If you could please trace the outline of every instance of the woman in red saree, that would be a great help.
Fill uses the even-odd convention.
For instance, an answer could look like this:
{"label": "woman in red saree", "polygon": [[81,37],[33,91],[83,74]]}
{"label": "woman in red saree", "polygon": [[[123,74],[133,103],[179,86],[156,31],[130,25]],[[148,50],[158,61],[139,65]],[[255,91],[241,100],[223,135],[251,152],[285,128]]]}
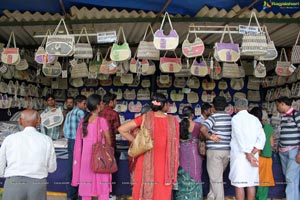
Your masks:
{"label": "woman in red saree", "polygon": [[[172,186],[177,180],[178,161],[179,149],[179,127],[177,119],[170,115],[165,114],[168,109],[168,104],[167,99],[163,94],[157,93],[151,97],[151,106],[152,110],[145,114],[145,123],[144,121],[145,128],[149,129],[153,140],[153,149],[144,153],[136,158],[137,160],[134,173],[133,194],[133,200],[166,200],[171,199]],[[129,132],[133,129],[140,126],[142,123],[142,115],[132,120],[125,123],[119,127],[119,133],[124,137],[131,142],[134,138]]]}

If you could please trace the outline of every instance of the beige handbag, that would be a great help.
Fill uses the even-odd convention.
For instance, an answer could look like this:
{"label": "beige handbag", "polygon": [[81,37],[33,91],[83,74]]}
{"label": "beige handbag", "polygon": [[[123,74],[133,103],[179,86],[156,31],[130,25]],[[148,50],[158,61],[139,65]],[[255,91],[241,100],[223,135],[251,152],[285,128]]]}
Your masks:
{"label": "beige handbag", "polygon": [[244,81],[243,78],[238,78],[234,79],[231,79],[230,84],[231,88],[234,90],[239,90],[243,89],[244,85]]}
{"label": "beige handbag", "polygon": [[261,91],[248,90],[247,97],[248,100],[252,102],[259,102],[261,101],[260,92]]}
{"label": "beige handbag", "polygon": [[126,100],[135,100],[136,98],[136,94],[135,89],[131,89],[130,91],[130,89],[126,89],[123,94],[123,98]]}
{"label": "beige handbag", "polygon": [[187,86],[192,89],[198,89],[200,86],[200,81],[198,77],[192,76],[188,78],[187,82]]}
{"label": "beige handbag", "polygon": [[297,38],[294,45],[292,49],[291,59],[291,63],[294,64],[299,64],[300,62],[300,44],[298,44],[299,39],[300,35],[300,30],[297,37]]}
{"label": "beige handbag", "polygon": [[[295,66],[294,68],[291,64],[291,62],[289,62],[287,57],[286,52],[284,48],[281,49],[280,59],[281,60],[277,61],[275,71],[278,76],[290,76],[295,70]],[[285,61],[282,60],[282,56],[284,56],[285,60]]]}
{"label": "beige handbag", "polygon": [[170,103],[168,104],[169,108],[167,112],[168,113],[172,113],[173,114],[177,112],[177,107],[175,102],[174,101],[171,105]]}
{"label": "beige handbag", "polygon": [[204,77],[210,73],[210,69],[206,62],[204,58],[202,56],[202,59],[199,63],[196,58],[194,60],[191,66],[191,74],[197,76]]}
{"label": "beige handbag", "polygon": [[[179,43],[179,37],[175,29],[174,30],[168,13],[166,11],[160,27],[161,28],[157,30],[154,35],[154,39],[153,42],[156,49],[161,50],[172,50],[176,49]],[[164,35],[163,24],[164,26],[165,19],[167,16],[169,23],[171,29],[169,35]]]}
{"label": "beige handbag", "polygon": [[45,76],[53,77],[57,77],[61,75],[62,71],[61,64],[57,61],[52,64],[48,64],[44,63],[42,67],[42,71]]}
{"label": "beige handbag", "polygon": [[171,57],[166,57],[167,51],[166,51],[163,58],[162,56],[160,59],[160,64],[159,69],[160,67],[161,72],[168,73],[176,73],[180,71],[182,67],[181,60],[181,59],[177,57],[176,53],[174,50],[175,58]]}
{"label": "beige handbag", "polygon": [[74,60],[70,61],[71,66],[70,71],[71,69],[71,78],[81,78],[88,77],[89,73],[87,64],[84,62],[78,63],[78,61],[77,60]]}
{"label": "beige handbag", "polygon": [[246,98],[246,94],[242,92],[235,92],[233,96],[233,100],[235,103],[238,99],[242,98]]}
{"label": "beige handbag", "polygon": [[248,32],[247,32],[243,35],[241,49],[241,53],[242,55],[253,56],[262,56],[266,54],[267,52],[267,40],[265,32],[264,33],[262,29],[260,26],[255,13],[253,10],[251,13],[250,19],[248,24],[248,28],[250,28],[252,18],[254,18],[256,22],[256,24],[258,28],[258,33]]}
{"label": "beige handbag", "polygon": [[191,91],[191,92],[187,94],[187,99],[188,103],[198,103],[199,101],[199,97],[198,93]]}
{"label": "beige handbag", "polygon": [[107,58],[110,51],[111,51],[111,47],[109,48],[108,48],[107,52],[104,58],[100,67],[100,73],[105,74],[115,74],[117,71],[117,66],[116,62]]}
{"label": "beige handbag", "polygon": [[218,89],[221,90],[226,90],[228,87],[228,85],[226,81],[224,80],[220,80],[218,84]]}
{"label": "beige handbag", "polygon": [[[6,64],[14,65],[18,63],[20,61],[19,48],[16,47],[16,44],[14,32],[11,32],[6,48],[3,48],[3,50],[1,54],[1,61]],[[13,41],[13,47],[10,47],[10,43],[12,39]]]}
{"label": "beige handbag", "polygon": [[216,84],[214,80],[207,81],[209,80],[205,79],[202,81],[202,88],[205,90],[214,90],[216,86]]}
{"label": "beige handbag", "polygon": [[256,60],[254,60],[254,70],[253,75],[258,78],[264,78],[266,75],[266,70],[267,72],[265,65],[261,62],[256,63]]}
{"label": "beige handbag", "polygon": [[137,132],[136,130],[136,135],[130,146],[128,150],[128,155],[134,158],[152,149],[153,147],[153,142],[150,131],[144,125],[145,119],[145,115],[143,115],[142,118],[142,123],[140,128]]}
{"label": "beige handbag", "polygon": [[157,76],[157,84],[159,88],[170,88],[172,85],[172,77],[171,77],[168,75],[159,75],[161,76]]}
{"label": "beige handbag", "polygon": [[137,95],[137,100],[150,100],[150,92],[149,88],[142,88],[138,90]]}
{"label": "beige handbag", "polygon": [[194,42],[190,43],[188,39],[189,37],[189,31],[186,38],[183,42],[182,47],[182,51],[183,55],[184,55],[188,58],[202,56],[203,52],[204,52],[205,46],[202,40],[198,37],[197,36],[195,32],[195,38]]}
{"label": "beige handbag", "polygon": [[137,57],[140,59],[157,60],[159,60],[160,56],[160,51],[154,47],[153,40],[151,41],[145,41],[149,28],[151,33],[152,33],[152,37],[154,37],[154,33],[151,25],[150,22],[147,26],[146,30],[144,34],[143,40],[141,41],[140,42],[137,49]]}
{"label": "beige handbag", "polygon": [[249,76],[248,80],[247,89],[254,90],[259,90],[260,88],[261,80],[252,76]]}
{"label": "beige handbag", "polygon": [[[83,27],[80,33],[76,45],[75,43],[75,47],[74,58],[81,59],[88,59],[93,58],[93,52],[92,47],[89,40],[88,34],[86,28],[87,27]],[[87,41],[87,43],[80,43],[80,40],[81,36],[85,36]]]}
{"label": "beige handbag", "polygon": [[123,84],[132,84],[134,79],[133,78],[133,74],[129,73],[125,74],[123,74],[121,75],[121,79],[120,79]]}
{"label": "beige handbag", "polygon": [[174,101],[182,102],[184,99],[184,92],[183,94],[182,90],[179,90],[177,93],[176,90],[172,90],[170,94],[171,100]]}
{"label": "beige handbag", "polygon": [[110,93],[115,94],[117,97],[116,96],[117,100],[121,100],[123,98],[123,94],[121,88],[119,88],[115,90],[114,91],[111,87],[110,92]]}
{"label": "beige handbag", "polygon": [[277,51],[274,43],[271,39],[268,33],[267,27],[264,25],[263,29],[264,29],[266,35],[267,41],[267,45],[266,50],[267,48],[267,53],[261,56],[259,56],[258,55],[257,60],[273,60],[277,58],[278,54],[278,52]]}
{"label": "beige handbag", "polygon": [[242,77],[240,71],[240,66],[239,68],[238,64],[234,63],[223,63],[223,68],[222,70],[224,79],[225,78],[238,78]]}

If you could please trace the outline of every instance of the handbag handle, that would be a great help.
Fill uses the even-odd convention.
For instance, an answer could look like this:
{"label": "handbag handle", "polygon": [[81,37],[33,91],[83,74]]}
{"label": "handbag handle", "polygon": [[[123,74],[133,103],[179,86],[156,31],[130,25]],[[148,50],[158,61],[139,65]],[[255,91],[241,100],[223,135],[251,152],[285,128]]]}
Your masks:
{"label": "handbag handle", "polygon": [[230,31],[229,26],[226,24],[224,28],[220,42],[221,44],[223,42],[224,36],[226,32],[226,30],[227,30],[231,43],[233,43],[233,41]]}
{"label": "handbag handle", "polygon": [[[190,34],[189,30],[187,34],[186,40],[188,40],[188,38]],[[198,37],[196,33],[197,32],[194,33],[196,39]],[[194,26],[193,22],[191,25],[190,23],[190,26]],[[201,28],[197,29],[200,30],[200,29]]]}
{"label": "handbag handle", "polygon": [[282,48],[281,51],[280,57],[280,61],[282,61],[282,57],[284,53],[285,59],[285,61],[289,61],[288,60],[286,53],[285,48]]}
{"label": "handbag handle", "polygon": [[126,38],[124,32],[124,30],[122,26],[119,27],[121,28],[119,28],[116,42],[117,43],[119,39],[121,33],[122,31],[123,40],[124,38],[124,43],[127,43]]}
{"label": "handbag handle", "polygon": [[44,38],[43,39],[43,40],[40,46],[43,47],[44,47],[44,46],[49,35],[51,35],[51,33],[50,29],[48,29]]}
{"label": "handbag handle", "polygon": [[12,39],[14,44],[14,48],[16,48],[16,44],[14,32],[12,31],[9,38],[7,45],[7,48],[11,47],[10,46],[11,39]]}
{"label": "handbag handle", "polygon": [[53,35],[56,35],[58,31],[61,24],[62,23],[63,23],[65,30],[68,36],[69,34],[69,33],[64,20],[62,17],[56,28],[54,32],[53,31]]}
{"label": "handbag handle", "polygon": [[249,28],[251,24],[252,18],[254,18],[258,27],[260,32],[264,32],[263,31],[259,23],[255,12],[253,11],[252,10],[251,14],[248,25],[248,29]]}
{"label": "handbag handle", "polygon": [[298,43],[300,35],[300,31],[299,32],[295,43],[295,47]]}
{"label": "handbag handle", "polygon": [[266,24],[265,26],[264,24],[263,28],[265,32],[268,43],[271,42],[271,39],[268,32]]}
{"label": "handbag handle", "polygon": [[173,31],[173,27],[169,16],[168,12],[165,12],[165,14],[162,21],[160,28],[160,30],[162,30],[165,20],[166,16],[167,17],[171,28]]}
{"label": "handbag handle", "polygon": [[[175,56],[177,59],[177,55],[175,51],[176,50],[172,51],[172,53],[173,51]],[[166,51],[163,57],[166,57],[168,51]]]}
{"label": "handbag handle", "polygon": [[106,60],[108,56],[110,51],[111,51],[111,47],[109,47],[104,58],[104,60]]}
{"label": "handbag handle", "polygon": [[78,44],[80,40],[81,36],[85,35],[88,43],[89,45],[90,43],[88,35],[86,28],[87,27],[83,27],[81,30],[81,31],[76,44]]}
{"label": "handbag handle", "polygon": [[152,27],[150,23],[147,25],[147,27],[143,37],[143,41],[145,41],[145,39],[149,30],[149,28],[152,34],[152,36],[154,36],[154,32]]}

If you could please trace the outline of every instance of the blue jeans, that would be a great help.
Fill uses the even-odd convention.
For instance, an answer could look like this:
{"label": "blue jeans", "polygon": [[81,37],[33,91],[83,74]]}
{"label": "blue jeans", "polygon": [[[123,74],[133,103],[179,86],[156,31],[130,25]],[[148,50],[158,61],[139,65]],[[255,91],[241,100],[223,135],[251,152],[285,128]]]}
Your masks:
{"label": "blue jeans", "polygon": [[72,179],[72,175],[73,157],[73,153],[75,141],[75,139],[68,139],[68,154],[67,171],[67,175],[66,180],[68,183],[66,187],[67,187],[67,200],[76,200],[78,198],[78,200],[81,200],[80,196],[79,199],[78,196],[78,187],[75,187],[71,186]]}
{"label": "blue jeans", "polygon": [[300,170],[300,165],[296,161],[296,156],[298,152],[298,148],[296,148],[286,152],[279,152],[280,159],[283,172],[285,176],[286,182],[287,183],[285,192],[286,194],[286,199],[289,200],[299,200],[300,198],[299,190]]}

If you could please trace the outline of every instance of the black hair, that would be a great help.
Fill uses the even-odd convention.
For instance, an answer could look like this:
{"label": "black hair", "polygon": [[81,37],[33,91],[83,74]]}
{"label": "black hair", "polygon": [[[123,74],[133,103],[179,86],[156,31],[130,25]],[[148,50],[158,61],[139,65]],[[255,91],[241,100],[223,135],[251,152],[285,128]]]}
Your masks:
{"label": "black hair", "polygon": [[55,100],[55,96],[52,94],[47,94],[45,98],[45,101],[48,101],[49,98],[51,98]]}
{"label": "black hair", "polygon": [[183,109],[182,113],[184,117],[179,124],[180,128],[180,139],[187,140],[188,138],[189,132],[188,128],[189,130],[190,123],[188,119],[189,118],[193,115],[194,115],[194,111],[192,107],[188,106],[185,106]]}
{"label": "black hair", "polygon": [[292,104],[292,100],[289,98],[285,96],[283,96],[281,97],[276,100],[275,101],[279,103],[283,103],[287,105],[287,106],[291,106]]}
{"label": "black hair", "polygon": [[110,101],[114,101],[117,97],[117,95],[113,93],[110,92],[106,93],[103,97],[103,101],[105,104],[109,104]]}
{"label": "black hair", "polygon": [[68,99],[72,99],[74,102],[74,97],[70,97],[72,96],[66,98],[66,102]]}
{"label": "black hair", "polygon": [[87,99],[87,107],[89,111],[84,117],[83,125],[82,129],[83,127],[83,137],[84,137],[88,134],[87,127],[90,116],[91,118],[92,112],[96,110],[98,105],[100,105],[100,104],[102,100],[100,95],[96,94],[91,94]]}
{"label": "black hair", "polygon": [[253,107],[250,111],[249,113],[258,118],[261,123],[262,123],[262,109],[258,107]]}
{"label": "black hair", "polygon": [[213,104],[216,111],[224,111],[227,105],[227,102],[225,97],[221,96],[216,96],[213,100]]}
{"label": "black hair", "polygon": [[77,95],[74,100],[75,100],[75,103],[80,103],[84,101],[85,100],[87,100],[87,97],[83,95]]}
{"label": "black hair", "polygon": [[[157,93],[153,94],[153,95],[151,99],[151,108],[154,112],[162,110],[167,102],[167,100],[166,96],[160,93]],[[160,105],[155,105],[155,102],[160,103]]]}
{"label": "black hair", "polygon": [[211,108],[213,107],[208,103],[203,103],[201,107],[201,113],[205,113],[203,112],[206,111],[210,109]]}

